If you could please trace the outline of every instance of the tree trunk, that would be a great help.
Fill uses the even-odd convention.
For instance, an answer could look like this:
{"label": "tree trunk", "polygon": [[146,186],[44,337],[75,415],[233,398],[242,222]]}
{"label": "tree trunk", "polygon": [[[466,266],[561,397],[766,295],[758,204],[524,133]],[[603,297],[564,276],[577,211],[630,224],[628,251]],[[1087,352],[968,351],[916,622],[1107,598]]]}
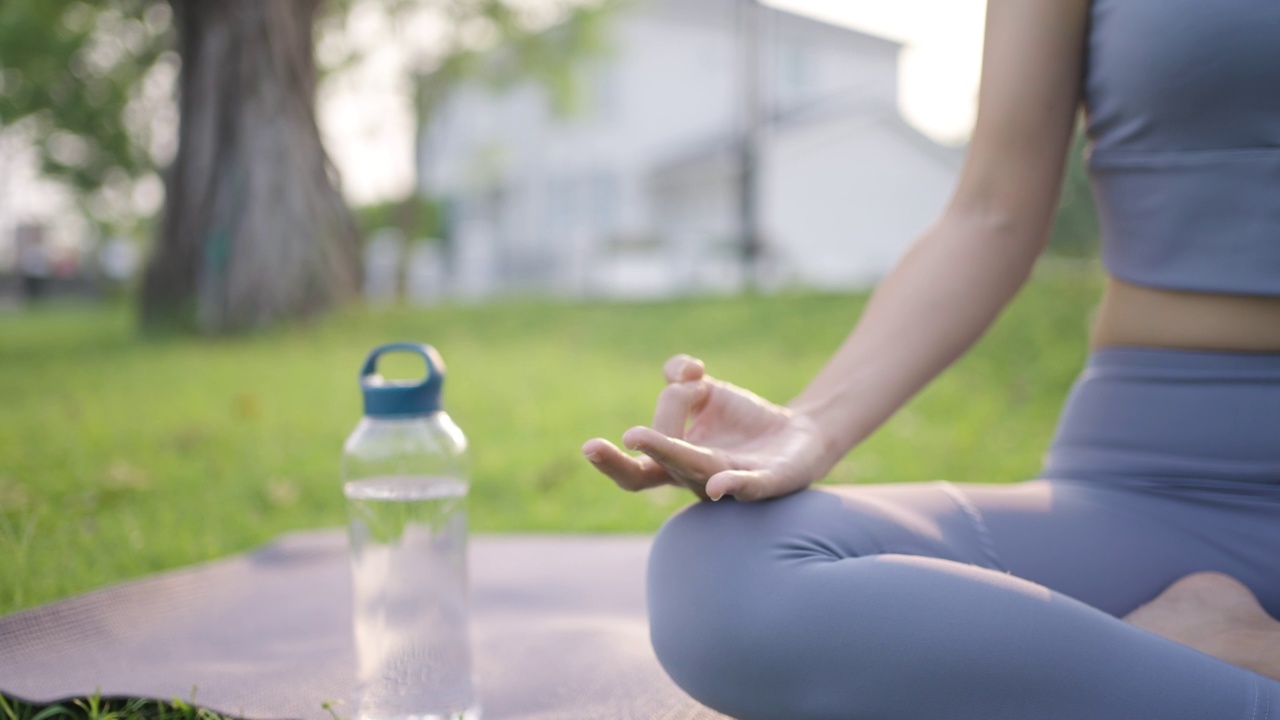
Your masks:
{"label": "tree trunk", "polygon": [[312,25],[321,0],[172,0],[181,58],[179,148],[166,182],[166,201],[160,235],[144,279],[142,306],[143,326],[191,325],[208,334],[264,327],[285,319],[309,316],[352,298],[358,291],[360,274],[358,231],[336,186],[337,176],[321,144],[314,109],[316,77],[312,46]]}

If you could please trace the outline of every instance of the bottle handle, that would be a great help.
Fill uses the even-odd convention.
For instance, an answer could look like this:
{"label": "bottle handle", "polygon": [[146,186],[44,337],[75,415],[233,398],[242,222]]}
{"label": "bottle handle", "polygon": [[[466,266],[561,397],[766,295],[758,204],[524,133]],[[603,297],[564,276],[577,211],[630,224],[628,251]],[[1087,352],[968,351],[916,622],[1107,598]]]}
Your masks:
{"label": "bottle handle", "polygon": [[[390,384],[404,388],[424,388],[433,383],[437,385],[442,383],[445,372],[444,362],[434,347],[421,343],[398,342],[381,345],[371,351],[362,367],[360,375],[360,383],[363,388],[384,387]],[[396,352],[405,352],[419,356],[424,360],[427,372],[420,382],[406,382],[386,383],[377,372],[377,364],[380,357],[386,354]]]}

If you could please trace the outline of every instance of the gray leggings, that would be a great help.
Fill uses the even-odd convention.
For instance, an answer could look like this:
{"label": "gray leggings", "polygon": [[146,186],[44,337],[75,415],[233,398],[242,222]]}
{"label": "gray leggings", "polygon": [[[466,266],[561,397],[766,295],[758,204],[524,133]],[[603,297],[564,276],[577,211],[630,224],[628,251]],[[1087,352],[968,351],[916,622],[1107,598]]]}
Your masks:
{"label": "gray leggings", "polygon": [[1280,356],[1115,349],[1095,352],[1068,400],[1042,479],[1009,486],[929,484],[817,489],[761,503],[700,502],[669,520],[651,550],[649,588],[652,643],[665,669],[690,695],[713,708],[743,720],[865,719],[940,720],[1280,720],[1280,684],[1128,625],[1118,619],[1187,573],[1208,570],[1224,571],[1249,585],[1272,615],[1280,615]]}

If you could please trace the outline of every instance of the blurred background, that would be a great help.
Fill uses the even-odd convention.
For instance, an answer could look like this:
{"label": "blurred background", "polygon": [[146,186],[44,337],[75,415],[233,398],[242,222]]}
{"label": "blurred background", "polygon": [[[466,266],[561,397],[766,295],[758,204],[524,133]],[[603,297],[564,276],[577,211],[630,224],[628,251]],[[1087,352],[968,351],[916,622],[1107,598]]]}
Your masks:
{"label": "blurred background", "polygon": [[[866,288],[885,272],[942,205],[957,174],[975,111],[984,2],[791,0],[775,6],[732,0],[634,0],[609,3],[371,0],[294,3],[287,11],[246,18],[231,6],[212,12],[147,0],[93,3],[16,1],[0,14],[0,302],[10,308],[38,295],[85,296],[137,285],[150,257],[157,278],[142,287],[150,316],[198,312],[207,331],[262,325],[342,301],[359,288],[372,301],[483,300],[510,293],[653,298],[758,287]],[[268,292],[251,286],[281,283],[281,276],[248,269],[268,254],[244,249],[267,231],[300,251],[363,267],[354,279],[331,268],[312,272],[336,287],[329,291]],[[1056,243],[1071,254],[1085,253],[1092,233],[1070,221]],[[279,34],[299,55],[272,59],[263,34]],[[211,255],[252,256],[220,273],[201,270]],[[341,225],[348,208],[357,231],[316,233],[315,218]],[[260,204],[283,216],[275,227],[254,208]],[[225,287],[239,284],[251,300],[226,297]],[[179,119],[183,103],[194,126],[182,134]],[[232,309],[248,303],[283,304],[280,308]],[[206,216],[163,220],[167,212]],[[286,146],[258,153],[254,143]],[[165,169],[180,164],[166,188]]]}
{"label": "blurred background", "polygon": [[[689,498],[674,492],[627,496],[593,475],[576,454],[581,441],[647,421],[664,358],[678,350],[703,355],[713,371],[782,403],[817,369],[852,325],[870,290],[947,201],[975,118],[984,0],[219,0],[8,0],[0,5],[0,570],[0,613],[139,574],[245,549],[287,529],[342,523],[336,461],[343,437],[360,415],[354,372],[370,346],[397,338],[435,343],[451,366],[446,401],[476,448],[473,524],[481,530],[649,531]],[[1032,284],[983,344],[835,471],[833,481],[1012,480],[1033,475],[1060,401],[1084,354],[1082,335],[1097,287],[1096,223],[1077,141],[1051,246]]]}

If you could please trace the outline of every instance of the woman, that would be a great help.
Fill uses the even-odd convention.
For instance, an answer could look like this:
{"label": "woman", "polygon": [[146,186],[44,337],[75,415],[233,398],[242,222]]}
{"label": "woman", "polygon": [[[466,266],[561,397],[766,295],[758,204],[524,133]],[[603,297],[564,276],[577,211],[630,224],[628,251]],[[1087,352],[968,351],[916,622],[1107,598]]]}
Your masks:
{"label": "woman", "polygon": [[[809,386],[785,408],[706,375],[701,362],[681,355],[668,361],[652,427],[631,428],[622,438],[637,458],[598,438],[582,448],[589,461],[627,490],[677,483],[705,499],[670,520],[655,541],[650,562],[649,599],[653,645],[667,672],[697,700],[739,718],[970,718],[1234,720],[1280,717],[1280,624],[1267,615],[1280,614],[1280,3],[1270,0],[989,0],[980,107],[968,158],[950,205],[878,288],[854,331]],[[1109,278],[1091,339],[1094,352],[1067,401],[1042,478],[1012,486],[923,485],[806,489],[977,339],[1024,282],[1046,242],[1076,113],[1082,100],[1087,112]]]}

